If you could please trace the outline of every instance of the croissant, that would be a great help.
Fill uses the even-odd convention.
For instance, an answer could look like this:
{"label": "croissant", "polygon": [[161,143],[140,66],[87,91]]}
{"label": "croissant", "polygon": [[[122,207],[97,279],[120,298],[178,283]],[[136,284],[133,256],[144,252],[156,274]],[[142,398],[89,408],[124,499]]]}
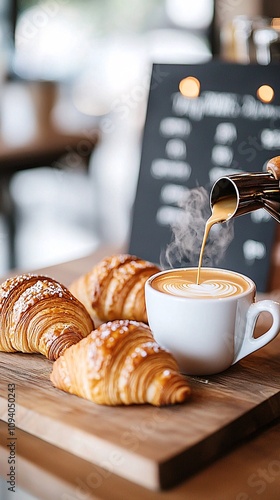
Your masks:
{"label": "croissant", "polygon": [[71,345],[76,343],[91,332],[94,327],[93,322],[83,305],[72,295],[70,291],[52,278],[38,275],[26,274],[7,279],[0,287],[0,351],[13,352],[18,351],[28,353],[41,353],[51,360],[55,360]]}
{"label": "croissant", "polygon": [[151,275],[160,271],[159,267],[147,261],[131,255],[125,254],[121,254],[105,258],[100,262],[89,272],[72,283],[69,288],[76,298],[82,302],[93,319],[97,326],[101,323],[118,319],[129,319],[147,323],[147,318],[145,302],[144,287],[145,282]]}
{"label": "croissant", "polygon": [[171,354],[159,346],[155,341],[149,327],[144,323],[126,320],[116,320],[101,325],[87,337],[65,351],[61,357],[54,362],[50,378],[55,387],[102,405],[125,405],[149,403],[156,406],[160,406],[184,402],[190,395],[190,388],[186,378],[179,373],[177,363]]}

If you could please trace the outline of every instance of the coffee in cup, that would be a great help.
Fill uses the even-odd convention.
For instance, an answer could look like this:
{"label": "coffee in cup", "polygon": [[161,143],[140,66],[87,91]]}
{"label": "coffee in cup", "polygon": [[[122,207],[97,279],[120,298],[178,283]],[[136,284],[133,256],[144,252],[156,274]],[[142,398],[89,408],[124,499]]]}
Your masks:
{"label": "coffee in cup", "polygon": [[[156,341],[171,352],[177,361],[180,369],[183,373],[195,375],[205,375],[217,373],[225,370],[247,355],[261,348],[276,337],[280,328],[280,305],[272,300],[255,301],[256,287],[254,282],[249,278],[241,274],[228,270],[212,268],[201,268],[200,283],[197,285],[197,268],[182,268],[162,271],[149,278],[145,285],[146,306],[149,324]],[[260,314],[265,311],[272,315],[272,326],[258,338],[254,337],[255,324]]]}
{"label": "coffee in cup", "polygon": [[213,274],[213,269],[202,268],[200,275],[200,284],[196,284],[197,274],[197,268],[193,269],[177,269],[160,275],[151,281],[151,285],[154,289],[168,294],[180,297],[199,298],[207,299],[231,297],[241,294],[250,289],[251,283],[246,278],[239,274],[216,269]]}

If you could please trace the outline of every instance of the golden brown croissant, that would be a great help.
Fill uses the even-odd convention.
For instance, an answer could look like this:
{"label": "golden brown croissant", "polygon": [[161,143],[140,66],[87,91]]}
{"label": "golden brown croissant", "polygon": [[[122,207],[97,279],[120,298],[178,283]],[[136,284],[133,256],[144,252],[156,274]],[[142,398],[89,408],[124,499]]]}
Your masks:
{"label": "golden brown croissant", "polygon": [[155,342],[150,329],[146,324],[134,321],[124,320],[116,320],[101,325],[86,338],[68,349],[53,365],[53,369],[50,377],[54,386],[65,391],[79,396],[99,404],[110,405],[124,405],[148,403],[159,406],[184,402],[190,395],[190,388],[185,377],[179,373],[177,363],[171,354],[163,349]]}
{"label": "golden brown croissant", "polygon": [[93,322],[83,305],[71,294],[69,290],[53,279],[45,276],[27,274],[7,279],[0,287],[0,351],[13,352],[17,351],[29,353],[34,352],[40,353],[52,360],[56,359],[68,347],[76,343],[91,332],[94,327]]}
{"label": "golden brown croissant", "polygon": [[78,279],[69,287],[74,296],[83,303],[96,324],[117,319],[127,319],[139,321],[147,323],[147,318],[144,291],[144,285],[146,280],[152,275],[160,271],[159,267],[149,262],[128,254],[122,254],[105,258],[100,262],[89,272]]}

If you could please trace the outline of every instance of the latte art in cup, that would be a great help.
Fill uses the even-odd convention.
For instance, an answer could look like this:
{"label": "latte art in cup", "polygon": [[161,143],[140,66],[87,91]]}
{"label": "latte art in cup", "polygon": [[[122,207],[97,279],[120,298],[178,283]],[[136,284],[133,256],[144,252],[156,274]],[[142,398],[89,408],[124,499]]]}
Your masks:
{"label": "latte art in cup", "polygon": [[168,293],[179,296],[188,297],[195,297],[200,298],[215,297],[230,296],[242,293],[243,292],[243,288],[233,283],[229,283],[221,281],[208,280],[198,285],[193,283],[167,283],[163,285],[163,290]]}
{"label": "latte art in cup", "polygon": [[210,298],[224,298],[239,295],[250,289],[250,283],[241,275],[230,272],[218,270],[209,270],[206,268],[201,268],[200,283],[196,283],[196,269],[188,269],[173,271],[172,270],[155,278],[152,282],[152,287],[161,292],[179,297],[197,298],[201,298],[205,299]]}
{"label": "latte art in cup", "polygon": [[[164,348],[170,351],[175,358],[181,371],[186,374],[197,375],[206,375],[222,372],[246,356],[263,347],[276,337],[280,330],[280,305],[272,300],[266,300],[256,301],[256,285],[250,278],[230,270],[204,267],[201,271],[201,281],[197,284],[197,268],[179,268],[162,271],[148,278],[145,284],[145,297],[148,322],[156,341]],[[270,328],[261,335],[254,336],[257,319],[264,312],[269,313],[272,319]]]}

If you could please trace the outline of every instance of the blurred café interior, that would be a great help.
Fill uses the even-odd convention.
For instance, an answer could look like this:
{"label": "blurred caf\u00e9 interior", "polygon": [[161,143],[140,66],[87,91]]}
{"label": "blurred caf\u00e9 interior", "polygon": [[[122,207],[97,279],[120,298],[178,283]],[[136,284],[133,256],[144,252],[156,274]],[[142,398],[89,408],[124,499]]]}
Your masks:
{"label": "blurred caf\u00e9 interior", "polygon": [[2,275],[10,268],[33,269],[77,258],[90,253],[104,243],[121,247],[126,245],[129,235],[141,153],[141,140],[145,117],[151,67],[153,62],[194,64],[208,61],[215,57],[234,62],[267,64],[280,58],[277,48],[280,10],[278,2],[273,0],[198,0],[192,3],[181,0],[136,0],[132,2],[89,0],[0,0],[0,7],[0,170],[1,174],[0,271]]}
{"label": "blurred caf\u00e9 interior", "polygon": [[[141,142],[146,110],[152,63],[200,64],[214,58],[244,64],[256,63],[264,65],[280,61],[280,4],[278,0],[196,0],[192,2],[184,0],[82,0],[0,0],[0,208],[0,275],[5,275],[12,268],[31,270],[82,257],[92,253],[103,244],[125,249],[129,239],[141,154]],[[24,500],[30,497],[21,491],[18,498]],[[0,496],[5,499],[6,486],[4,484]]]}

